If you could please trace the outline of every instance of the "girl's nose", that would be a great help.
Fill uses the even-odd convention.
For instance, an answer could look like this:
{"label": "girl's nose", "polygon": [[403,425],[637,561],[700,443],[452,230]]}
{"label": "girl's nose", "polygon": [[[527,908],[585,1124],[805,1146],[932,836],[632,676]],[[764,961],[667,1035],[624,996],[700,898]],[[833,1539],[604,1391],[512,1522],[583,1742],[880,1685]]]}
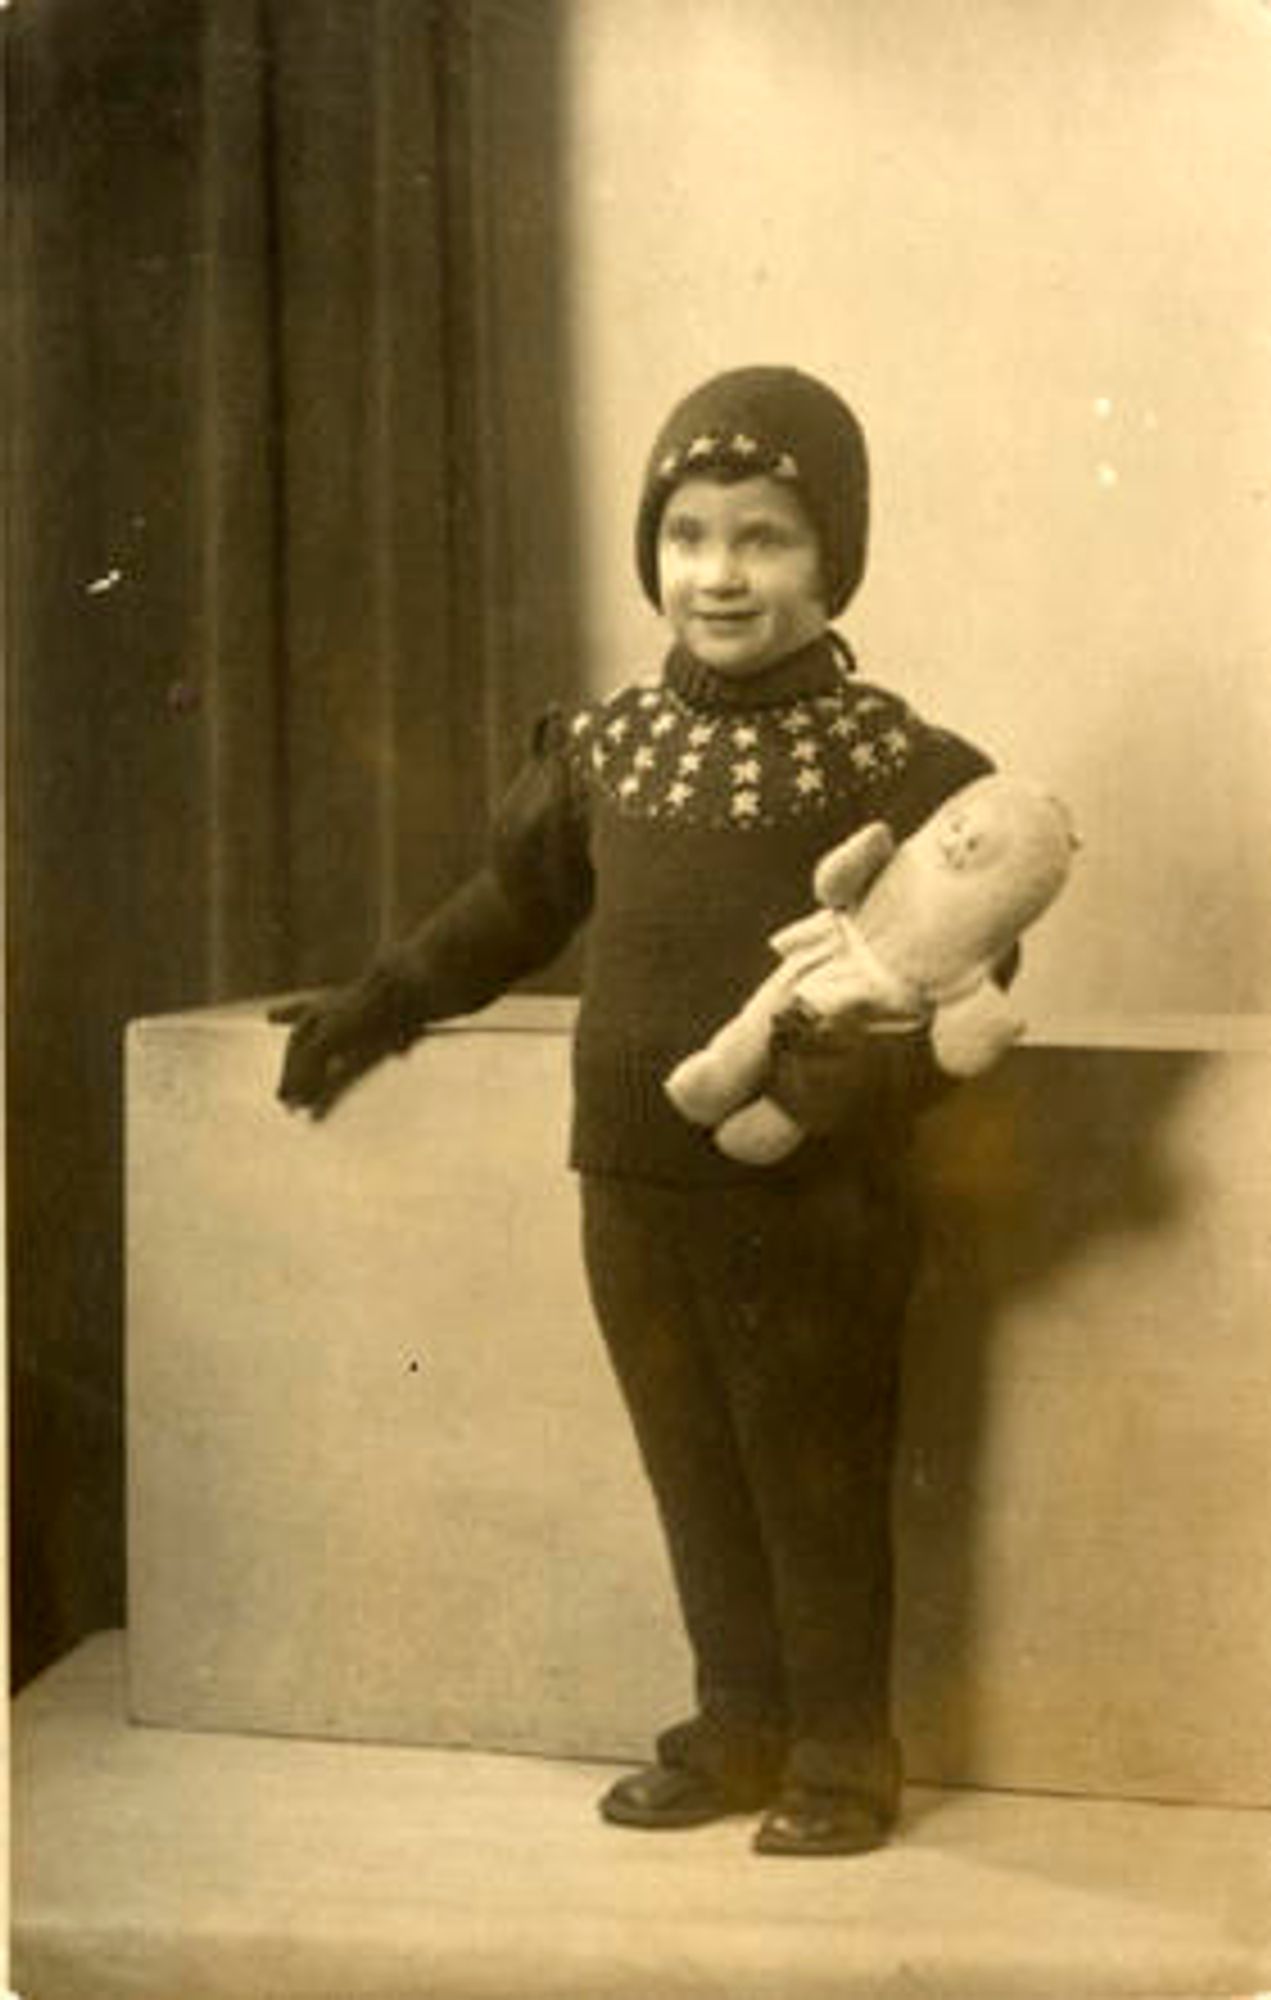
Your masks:
{"label": "girl's nose", "polygon": [[700,580],[707,587],[717,590],[735,588],[740,580],[740,571],[736,553],[729,543],[721,538],[704,543],[700,551]]}

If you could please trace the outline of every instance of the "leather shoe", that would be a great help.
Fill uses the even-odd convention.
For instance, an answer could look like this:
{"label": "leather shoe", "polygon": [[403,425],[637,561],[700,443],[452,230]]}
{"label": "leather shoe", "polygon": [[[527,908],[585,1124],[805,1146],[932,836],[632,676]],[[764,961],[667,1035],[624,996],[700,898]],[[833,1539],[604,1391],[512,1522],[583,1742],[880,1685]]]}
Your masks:
{"label": "leather shoe", "polygon": [[677,1829],[698,1826],[750,1809],[708,1776],[688,1769],[654,1764],[642,1768],[617,1781],[598,1803],[603,1818],[620,1825],[656,1829]]}
{"label": "leather shoe", "polygon": [[753,1841],[757,1852],[784,1855],[837,1855],[865,1853],[885,1844],[893,1820],[874,1803],[855,1794],[834,1790],[789,1786],[765,1815]]}

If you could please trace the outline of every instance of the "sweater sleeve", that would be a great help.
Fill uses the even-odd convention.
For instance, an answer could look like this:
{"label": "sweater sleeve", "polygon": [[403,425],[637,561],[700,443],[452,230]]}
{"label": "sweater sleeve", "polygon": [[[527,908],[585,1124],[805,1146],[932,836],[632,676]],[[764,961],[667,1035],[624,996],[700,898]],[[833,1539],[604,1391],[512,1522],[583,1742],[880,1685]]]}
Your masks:
{"label": "sweater sleeve", "polygon": [[488,1004],[521,977],[551,962],[589,913],[593,891],[585,803],[570,760],[567,727],[559,710],[545,714],[535,729],[531,752],[497,809],[486,863],[378,960],[370,976],[388,993],[404,1039],[421,1031],[429,1022],[471,1012]]}
{"label": "sweater sleeve", "polygon": [[899,843],[915,832],[948,797],[977,778],[989,774],[994,768],[990,759],[974,745],[951,732],[925,724],[912,757],[903,770],[894,790],[884,806],[883,815]]}

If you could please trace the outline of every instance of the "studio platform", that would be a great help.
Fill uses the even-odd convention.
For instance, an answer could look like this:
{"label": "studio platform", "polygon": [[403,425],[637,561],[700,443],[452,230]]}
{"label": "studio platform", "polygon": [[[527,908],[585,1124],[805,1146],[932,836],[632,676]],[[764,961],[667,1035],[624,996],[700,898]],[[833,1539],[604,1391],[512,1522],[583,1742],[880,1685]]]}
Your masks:
{"label": "studio platform", "polygon": [[[249,1005],[137,1023],[130,1035],[128,1109],[128,1418],[131,1713],[151,1724],[604,1757],[642,1755],[654,1730],[689,1703],[689,1674],[651,1504],[581,1281],[576,1192],[565,1166],[571,1006],[520,996],[435,1034],[370,1074],[323,1124],[283,1114],[273,1096],[285,1034]],[[1173,1020],[1043,1024],[991,1074],[930,1114],[922,1140],[928,1254],[907,1344],[897,1504],[900,1575],[897,1693],[911,1776],[934,1785],[1271,1807],[1271,1023]]]}
{"label": "studio platform", "polygon": [[25,2000],[689,2000],[1086,2000],[1207,2000],[1271,1990],[1271,1813],[917,1788],[907,1794],[900,1838],[886,1851],[852,1860],[780,1860],[751,1853],[747,1819],[673,1836],[610,1829],[593,1808],[612,1766],[517,1755],[290,1740],[136,1727],[125,1719],[125,1639],[99,1634],[22,1693],[14,1715],[14,1986]]}
{"label": "studio platform", "polygon": [[521,998],[436,1034],[367,1078],[325,1124],[285,1116],[272,1097],[284,1035],[250,1005],[137,1024],[130,1037],[128,1095],[128,1635],[97,1635],[24,1692],[15,1712],[15,1989],[33,2000],[852,2000],[1217,2000],[1271,1993],[1271,1028],[1266,1021],[1073,1023],[1039,1032],[990,1076],[932,1115],[921,1145],[930,1243],[907,1350],[897,1512],[901,1578],[896,1694],[912,1783],[897,1844],[853,1862],[755,1857],[744,1821],[675,1836],[623,1833],[598,1821],[595,1795],[688,1701],[688,1671],[648,1497],[581,1287],[574,1191],[564,1167],[570,1007]]}

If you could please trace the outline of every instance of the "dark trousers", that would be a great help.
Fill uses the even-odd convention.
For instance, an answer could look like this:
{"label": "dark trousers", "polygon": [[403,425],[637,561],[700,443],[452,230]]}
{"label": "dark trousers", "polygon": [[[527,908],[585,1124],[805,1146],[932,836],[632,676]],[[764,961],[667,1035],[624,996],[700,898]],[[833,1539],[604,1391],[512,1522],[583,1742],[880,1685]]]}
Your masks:
{"label": "dark trousers", "polygon": [[690,1188],[603,1177],[583,1181],[584,1249],[593,1300],[659,1510],[696,1669],[698,1714],[659,1739],[661,1760],[706,1769],[741,1795],[765,1796],[782,1778],[888,1795],[897,1778],[889,1699],[893,1574],[890,1510],[900,1336],[917,1250],[912,1203],[904,1187],[846,1174],[801,1180],[760,1174],[726,1187]]}

